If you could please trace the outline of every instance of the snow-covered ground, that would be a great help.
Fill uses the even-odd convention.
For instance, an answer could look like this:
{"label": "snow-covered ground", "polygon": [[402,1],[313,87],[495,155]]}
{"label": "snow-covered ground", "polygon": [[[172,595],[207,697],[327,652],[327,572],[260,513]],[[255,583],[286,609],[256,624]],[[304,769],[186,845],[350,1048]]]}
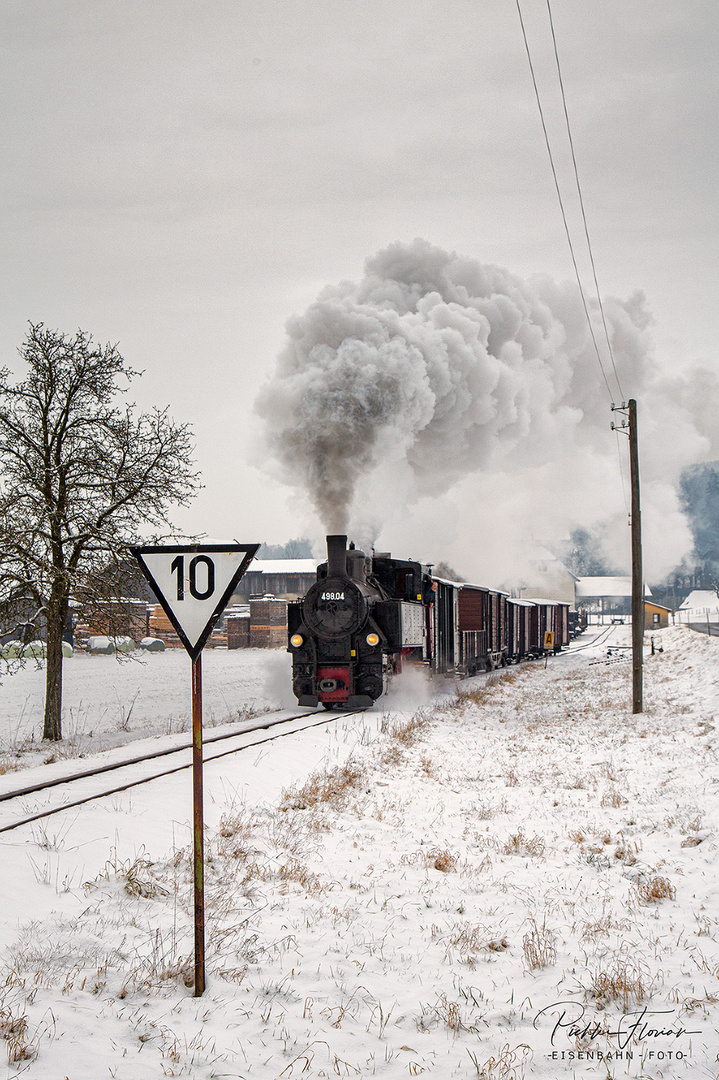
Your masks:
{"label": "snow-covered ground", "polygon": [[[65,740],[57,751],[67,756],[85,755],[139,738],[189,730],[191,712],[190,693],[191,663],[184,649],[173,649],[160,653],[136,653],[129,657],[94,655],[79,652],[64,662],[62,723]],[[295,706],[289,674],[290,659],[285,651],[208,649],[203,652],[203,715],[205,727],[220,725],[265,709]],[[42,662],[30,661],[11,675],[4,675],[0,691],[0,752],[8,763],[18,755],[24,765],[33,759],[26,755],[49,754],[47,745],[37,746],[42,737],[45,671]]]}
{"label": "snow-covered ground", "polygon": [[[439,1077],[716,1077],[719,1073],[719,884],[716,873],[719,796],[714,719],[719,701],[719,641],[678,626],[652,635],[658,650],[645,658],[645,713],[632,716],[629,654],[626,628],[618,626],[596,646],[581,638],[577,652],[461,684],[459,693],[433,702],[426,687],[404,683],[380,710],[267,744],[206,767],[207,992],[193,998],[189,775],[177,775],[2,836],[2,933],[5,971],[0,982],[0,1032],[8,1048],[7,1075],[49,1080],[200,1078]],[[188,663],[152,669],[140,695],[135,667],[123,667],[115,696],[76,689],[96,738],[95,709],[130,709],[133,733],[162,735],[187,706]],[[217,722],[272,700],[256,657],[256,681],[247,697],[237,696],[235,671],[212,707]],[[206,654],[205,693],[221,683],[234,654]],[[31,693],[26,672],[24,689],[6,679],[1,691],[22,704]]]}

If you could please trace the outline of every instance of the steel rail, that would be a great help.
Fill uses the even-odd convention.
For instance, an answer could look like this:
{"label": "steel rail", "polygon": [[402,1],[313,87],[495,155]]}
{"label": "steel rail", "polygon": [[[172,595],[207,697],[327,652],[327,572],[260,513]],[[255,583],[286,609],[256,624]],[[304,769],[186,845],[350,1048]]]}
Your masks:
{"label": "steel rail", "polygon": [[[192,748],[192,741],[177,746],[155,750],[149,753],[71,773],[63,777],[57,777],[0,793],[0,802],[74,781],[125,767]],[[304,717],[318,714],[319,710],[270,720],[258,725],[249,720],[232,731],[203,737],[203,745],[231,738],[251,731],[267,729],[275,725]]]}
{"label": "steel rail", "polygon": [[[263,737],[256,739],[230,750],[223,750],[204,759],[204,763],[210,763],[221,758],[262,743],[290,735],[343,718],[361,714],[365,710],[358,710],[353,712],[315,712],[287,718],[234,733],[234,736],[218,736],[213,741],[218,741],[222,738],[238,737],[244,734],[263,733]],[[9,824],[0,825],[0,834],[7,832],[66,810],[72,809],[92,801],[110,796],[192,767],[192,760],[141,778],[52,807],[46,808]],[[290,723],[305,716],[309,717],[321,715],[322,719],[294,728],[290,731],[268,734],[269,729],[283,723]],[[61,782],[71,783],[77,779],[83,779],[106,770],[106,766],[96,772],[90,771],[80,776],[72,776]],[[139,764],[153,756],[162,756],[158,753],[147,757],[141,757],[122,763],[118,768]],[[181,753],[191,747],[187,745],[163,753]],[[46,786],[56,786],[55,782]]]}

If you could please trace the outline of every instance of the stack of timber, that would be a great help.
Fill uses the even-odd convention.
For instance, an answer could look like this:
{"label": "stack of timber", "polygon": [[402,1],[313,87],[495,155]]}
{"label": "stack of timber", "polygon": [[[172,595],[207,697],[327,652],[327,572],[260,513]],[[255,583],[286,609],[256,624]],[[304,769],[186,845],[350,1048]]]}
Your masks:
{"label": "stack of timber", "polygon": [[102,601],[84,611],[83,624],[87,625],[89,635],[103,635],[111,637],[130,636],[134,641],[139,641],[148,635],[148,604],[141,600],[128,599],[115,601]]}
{"label": "stack of timber", "polygon": [[287,630],[287,601],[264,597],[263,599],[250,599],[250,648],[280,648],[286,646]]}
{"label": "stack of timber", "polygon": [[163,640],[167,648],[182,648],[183,645],[162,608],[158,603],[152,610],[149,620],[148,636]]}
{"label": "stack of timber", "polygon": [[227,649],[249,648],[250,644],[250,614],[241,616],[228,616],[226,620],[227,636]]}

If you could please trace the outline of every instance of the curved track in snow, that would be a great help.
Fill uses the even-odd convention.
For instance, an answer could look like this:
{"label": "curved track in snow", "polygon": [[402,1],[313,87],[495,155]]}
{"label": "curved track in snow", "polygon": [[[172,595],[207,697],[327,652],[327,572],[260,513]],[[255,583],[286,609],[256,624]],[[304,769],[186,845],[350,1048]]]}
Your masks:
{"label": "curved track in snow", "polygon": [[[160,748],[145,754],[115,760],[80,770],[69,771],[0,792],[0,824],[0,834],[49,816],[192,767],[192,742],[188,741],[173,746]],[[326,724],[362,712],[329,712],[322,709],[298,713],[272,713],[234,727],[232,731],[206,735],[203,739],[203,759],[205,764],[264,742],[291,735],[307,728]],[[117,774],[110,785],[105,784],[108,772]],[[168,759],[158,768],[153,764],[159,757]],[[39,805],[47,794],[47,803]],[[34,800],[36,805],[29,805],[28,799]]]}

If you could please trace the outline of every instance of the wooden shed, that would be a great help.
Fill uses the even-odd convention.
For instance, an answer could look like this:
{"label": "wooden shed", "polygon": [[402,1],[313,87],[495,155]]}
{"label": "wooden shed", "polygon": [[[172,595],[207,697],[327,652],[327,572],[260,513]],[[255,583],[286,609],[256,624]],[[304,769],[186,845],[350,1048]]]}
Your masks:
{"label": "wooden shed", "polygon": [[663,628],[669,626],[672,619],[672,611],[665,607],[645,599],[644,607],[645,609],[645,629],[648,630]]}

